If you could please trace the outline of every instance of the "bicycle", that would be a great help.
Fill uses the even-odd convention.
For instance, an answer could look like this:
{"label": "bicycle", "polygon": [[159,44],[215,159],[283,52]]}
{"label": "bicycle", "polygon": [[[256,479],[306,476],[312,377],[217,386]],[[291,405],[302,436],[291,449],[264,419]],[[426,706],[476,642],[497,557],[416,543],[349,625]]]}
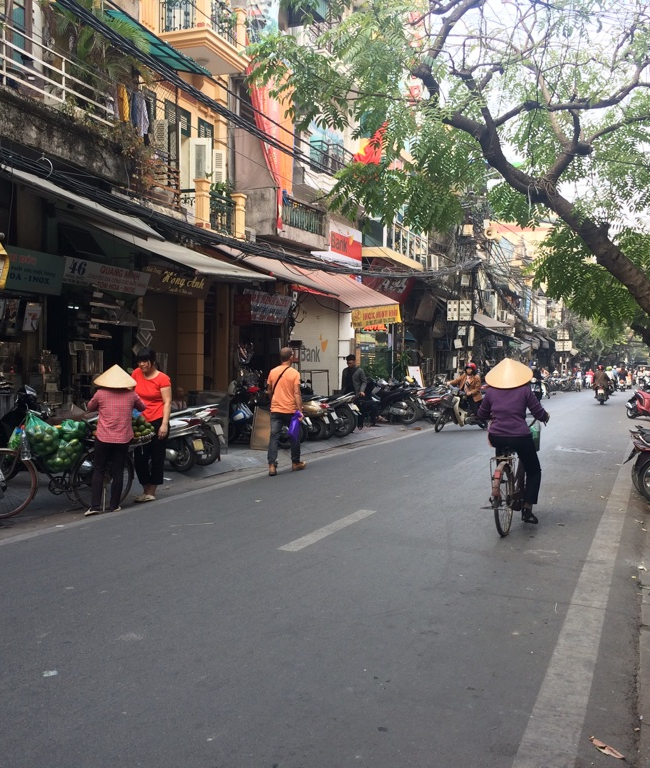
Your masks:
{"label": "bicycle", "polygon": [[[510,530],[514,511],[521,511],[523,507],[524,487],[524,467],[515,450],[506,446],[499,455],[490,458],[491,487],[490,506],[493,510],[496,528],[501,537],[507,536]],[[539,436],[536,440],[536,447],[539,451]],[[537,420],[533,420],[529,425],[531,429]]]}
{"label": "bicycle", "polygon": [[[63,471],[59,474],[55,474],[46,469],[41,458],[34,456],[28,459],[21,459],[20,449],[0,448],[0,519],[7,519],[20,513],[29,505],[36,495],[39,485],[39,474],[47,475],[50,479],[48,490],[54,495],[65,494],[81,506],[89,509],[91,502],[94,448],[91,440],[85,440],[86,448],[69,469]],[[141,440],[131,446],[124,469],[124,482],[121,502],[125,499],[131,488],[134,476],[133,449],[142,444]],[[112,481],[111,473],[107,472],[104,478],[102,510],[106,508],[108,489]]]}

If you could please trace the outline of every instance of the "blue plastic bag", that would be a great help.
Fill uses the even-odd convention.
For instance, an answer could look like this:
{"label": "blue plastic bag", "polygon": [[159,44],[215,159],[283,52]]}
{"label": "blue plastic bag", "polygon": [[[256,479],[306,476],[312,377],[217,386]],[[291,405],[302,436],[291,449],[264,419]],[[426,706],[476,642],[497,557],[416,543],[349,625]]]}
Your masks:
{"label": "blue plastic bag", "polygon": [[300,411],[295,411],[287,431],[288,436],[290,440],[294,443],[299,442],[300,438]]}

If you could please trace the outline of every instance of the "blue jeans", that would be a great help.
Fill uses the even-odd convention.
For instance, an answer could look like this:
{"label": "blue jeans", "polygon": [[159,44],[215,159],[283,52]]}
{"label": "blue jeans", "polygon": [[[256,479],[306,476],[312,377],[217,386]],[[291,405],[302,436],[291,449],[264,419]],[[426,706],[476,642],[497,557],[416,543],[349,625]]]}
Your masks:
{"label": "blue jeans", "polygon": [[[277,465],[278,445],[280,436],[284,425],[288,427],[294,414],[290,413],[271,412],[270,419],[270,438],[268,452],[268,463]],[[295,442],[291,441],[291,459],[294,463],[300,461],[300,441]]]}

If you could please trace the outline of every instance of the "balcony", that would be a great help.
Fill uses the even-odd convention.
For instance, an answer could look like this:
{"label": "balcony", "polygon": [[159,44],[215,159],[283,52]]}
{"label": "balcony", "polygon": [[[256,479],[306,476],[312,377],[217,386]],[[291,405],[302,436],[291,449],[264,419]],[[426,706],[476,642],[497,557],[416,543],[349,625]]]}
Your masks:
{"label": "balcony", "polygon": [[[209,195],[209,213],[210,229],[216,232],[227,235],[232,237],[236,237],[235,226],[235,202],[232,198],[224,196],[210,190]],[[196,189],[182,189],[180,196],[180,204],[190,215],[196,219],[197,214],[196,207]]]}
{"label": "balcony", "polygon": [[418,271],[423,271],[429,267],[428,244],[427,235],[417,234],[398,223],[394,223],[391,227],[382,227],[378,221],[370,221],[370,234],[364,234],[362,254],[364,258],[379,258],[403,266],[407,266]]}
{"label": "balcony", "polygon": [[240,74],[246,70],[248,59],[240,55],[246,43],[245,37],[244,12],[238,13],[219,0],[160,0],[160,37],[174,47],[195,60],[215,75],[225,75]]}
{"label": "balcony", "polygon": [[298,201],[284,194],[283,201],[283,221],[285,225],[322,237],[326,237],[327,225],[327,218],[325,213],[304,203]]}
{"label": "balcony", "polygon": [[323,139],[322,140],[310,141],[310,168],[317,172],[321,172],[323,167],[329,172],[333,174],[341,170],[348,164],[352,162],[352,154],[343,147],[343,145],[335,142],[328,142]]}

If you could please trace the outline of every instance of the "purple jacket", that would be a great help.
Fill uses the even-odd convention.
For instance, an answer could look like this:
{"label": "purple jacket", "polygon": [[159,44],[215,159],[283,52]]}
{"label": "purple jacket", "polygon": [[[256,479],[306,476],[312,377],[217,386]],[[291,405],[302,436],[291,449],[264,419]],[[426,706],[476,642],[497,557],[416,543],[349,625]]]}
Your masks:
{"label": "purple jacket", "polygon": [[495,435],[511,437],[526,436],[530,434],[525,418],[528,409],[538,420],[545,421],[549,416],[527,384],[513,389],[497,389],[492,387],[488,389],[478,410],[478,418],[484,420],[492,419],[488,432]]}

